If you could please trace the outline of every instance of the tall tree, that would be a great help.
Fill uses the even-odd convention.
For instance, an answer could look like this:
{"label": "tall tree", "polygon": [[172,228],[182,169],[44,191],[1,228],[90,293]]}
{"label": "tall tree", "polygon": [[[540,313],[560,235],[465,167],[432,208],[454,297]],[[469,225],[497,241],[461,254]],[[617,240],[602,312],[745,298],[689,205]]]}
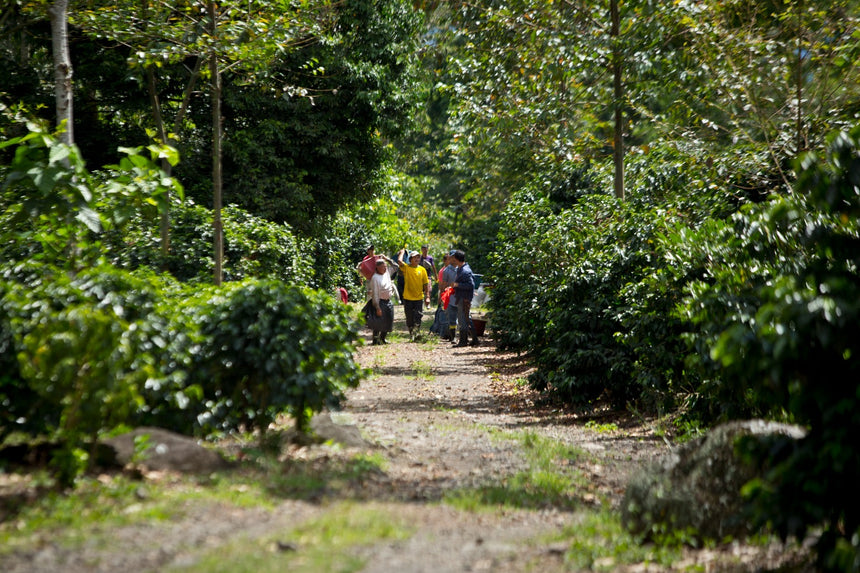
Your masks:
{"label": "tall tree", "polygon": [[61,140],[69,146],[74,143],[72,64],[69,51],[68,30],[68,0],[54,0],[48,8],[51,26],[53,60],[54,64],[54,84],[57,124],[66,126],[61,136]]}
{"label": "tall tree", "polygon": [[[390,155],[389,143],[407,127],[413,107],[412,74],[417,16],[408,0],[346,0],[341,2],[305,1],[300,3],[218,2],[218,39],[222,76],[223,157],[223,202],[235,203],[271,220],[288,222],[298,230],[310,233],[316,218],[323,219],[347,204],[368,199],[380,191],[380,168]],[[153,70],[167,134],[174,134],[184,159],[175,173],[185,181],[187,194],[203,204],[213,204],[210,153],[201,153],[204,141],[212,141],[212,102],[193,98],[201,85],[208,94],[210,86],[209,51],[211,44],[203,21],[206,16],[179,2],[153,4],[145,20],[136,12],[122,14],[116,2],[97,10],[78,13],[76,20],[93,33],[125,44],[136,77],[146,78],[145,70]],[[200,86],[187,89],[200,79]]]}
{"label": "tall tree", "polygon": [[624,66],[622,50],[620,44],[620,23],[619,0],[610,0],[610,35],[612,43],[611,63],[613,78],[613,94],[614,122],[613,135],[614,190],[616,197],[623,199],[625,195],[624,190],[624,131],[623,118],[624,96],[622,75]]}
{"label": "tall tree", "polygon": [[[202,70],[207,70],[211,108],[212,143],[210,156],[212,160],[211,180],[213,215],[214,282],[220,285],[223,265],[223,232],[221,225],[222,187],[222,144],[221,85],[222,69],[238,69],[250,74],[265,67],[276,53],[291,45],[297,37],[303,38],[320,30],[325,18],[320,18],[328,8],[328,0],[304,0],[296,4],[257,2],[208,1],[203,10],[180,0],[161,4],[154,8],[147,3],[141,4],[107,3],[80,14],[79,21],[95,35],[121,41],[135,50],[135,58],[145,74],[156,130],[163,142],[169,138],[156,85],[157,79],[154,70],[169,62],[180,63],[190,59],[196,62],[194,70],[188,77],[176,120],[184,120],[191,92]],[[162,250],[166,251],[168,240],[164,218],[162,224]],[[138,15],[135,26],[128,26],[129,11]]]}
{"label": "tall tree", "polygon": [[[630,98],[636,96],[637,85],[650,71],[655,46],[659,46],[661,29],[655,25],[658,9],[650,0],[594,0],[579,2],[520,0],[509,2],[490,0],[466,4],[452,15],[451,32],[461,38],[452,59],[455,63],[441,80],[458,103],[453,119],[456,154],[479,172],[469,183],[471,195],[484,199],[474,202],[478,211],[493,211],[505,202],[511,193],[539,174],[549,181],[566,163],[610,162],[614,167],[614,187],[616,195],[624,197],[624,163],[628,138],[633,145],[643,142],[643,132],[636,130],[637,117]],[[673,6],[662,10],[675,11]]]}
{"label": "tall tree", "polygon": [[[210,86],[210,96],[212,104],[212,178],[213,196],[214,270],[214,284],[221,286],[223,275],[223,251],[222,192],[222,128],[221,105],[221,72],[218,52],[214,48],[209,55]],[[210,0],[207,4],[207,9],[209,20],[209,35],[214,47],[218,34],[218,8],[215,0]]]}

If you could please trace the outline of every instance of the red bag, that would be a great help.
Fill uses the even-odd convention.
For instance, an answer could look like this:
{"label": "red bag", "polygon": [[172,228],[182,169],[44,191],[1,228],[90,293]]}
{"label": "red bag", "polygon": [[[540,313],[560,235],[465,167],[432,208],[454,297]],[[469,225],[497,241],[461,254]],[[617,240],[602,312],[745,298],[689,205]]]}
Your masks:
{"label": "red bag", "polygon": [[447,310],[449,303],[450,298],[453,293],[454,288],[450,286],[443,290],[440,296],[444,309]]}
{"label": "red bag", "polygon": [[372,277],[375,272],[377,256],[368,256],[363,259],[359,266],[359,269],[362,275],[368,280]]}

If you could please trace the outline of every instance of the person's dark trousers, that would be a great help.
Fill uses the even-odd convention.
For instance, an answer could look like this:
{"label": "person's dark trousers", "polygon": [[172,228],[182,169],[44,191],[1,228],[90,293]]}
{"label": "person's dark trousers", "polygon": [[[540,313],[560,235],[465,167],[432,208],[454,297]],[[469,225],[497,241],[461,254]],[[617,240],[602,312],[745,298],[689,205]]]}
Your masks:
{"label": "person's dark trousers", "polygon": [[458,306],[449,302],[449,306],[446,310],[446,314],[448,325],[448,334],[446,339],[451,341],[455,341],[456,337],[457,320],[458,312]]}
{"label": "person's dark trousers", "polygon": [[395,285],[398,292],[398,297],[401,303],[405,305],[405,300],[403,296],[405,285],[405,280],[403,276],[402,272],[399,272],[395,279]]}
{"label": "person's dark trousers", "polygon": [[407,328],[411,331],[420,329],[421,322],[423,314],[423,301],[421,300],[414,301],[410,300],[403,300]]}
{"label": "person's dark trousers", "polygon": [[380,330],[381,340],[385,341],[385,334],[393,329],[394,315],[394,309],[393,304],[390,300],[380,299],[380,307],[382,310],[382,322]]}
{"label": "person's dark trousers", "polygon": [[475,346],[479,344],[479,341],[475,332],[469,316],[470,315],[471,301],[462,300],[458,300],[458,321],[460,329],[460,338],[457,346],[466,346],[468,342],[469,331],[471,330],[472,338],[472,345]]}

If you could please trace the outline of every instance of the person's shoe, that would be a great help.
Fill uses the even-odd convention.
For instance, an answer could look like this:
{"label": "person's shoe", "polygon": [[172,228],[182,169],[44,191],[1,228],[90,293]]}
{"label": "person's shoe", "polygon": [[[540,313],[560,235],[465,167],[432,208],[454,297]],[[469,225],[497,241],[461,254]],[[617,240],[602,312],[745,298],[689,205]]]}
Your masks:
{"label": "person's shoe", "polygon": [[480,345],[480,341],[476,338],[475,338],[471,341],[470,345],[474,347],[475,347]]}

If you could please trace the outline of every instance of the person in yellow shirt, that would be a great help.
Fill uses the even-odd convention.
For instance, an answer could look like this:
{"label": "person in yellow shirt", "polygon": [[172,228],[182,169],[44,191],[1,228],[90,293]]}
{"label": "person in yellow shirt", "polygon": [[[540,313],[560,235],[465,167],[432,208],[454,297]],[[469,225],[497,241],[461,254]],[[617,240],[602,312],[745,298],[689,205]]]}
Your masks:
{"label": "person in yellow shirt", "polygon": [[421,255],[416,251],[408,251],[408,264],[406,260],[407,251],[401,248],[397,257],[398,267],[404,278],[403,302],[407,328],[409,329],[410,340],[415,340],[419,333],[423,314],[423,304],[430,305],[430,296],[431,290],[429,278],[425,268],[419,264]]}

